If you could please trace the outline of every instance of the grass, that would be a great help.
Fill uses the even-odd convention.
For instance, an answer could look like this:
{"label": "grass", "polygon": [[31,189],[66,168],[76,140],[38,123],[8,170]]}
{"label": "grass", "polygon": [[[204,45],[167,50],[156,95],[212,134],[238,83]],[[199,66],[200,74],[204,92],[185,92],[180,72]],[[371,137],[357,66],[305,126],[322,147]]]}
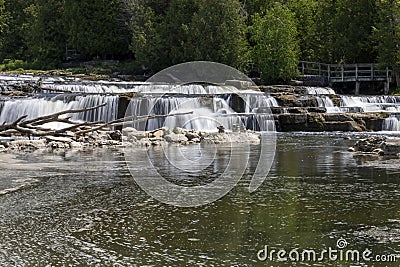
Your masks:
{"label": "grass", "polygon": [[[0,72],[5,72],[15,74],[49,75],[87,75],[92,77],[101,76],[100,78],[110,77],[116,75],[130,75],[141,74],[141,69],[139,64],[131,60],[129,61],[103,61],[75,62],[68,64],[64,64],[59,68],[51,68],[52,64],[47,65],[36,62],[32,63],[20,60],[5,59],[0,66]],[[42,68],[42,66],[47,66],[46,68]]]}
{"label": "grass", "polygon": [[392,95],[400,95],[400,88],[397,88],[393,90],[391,92]]}

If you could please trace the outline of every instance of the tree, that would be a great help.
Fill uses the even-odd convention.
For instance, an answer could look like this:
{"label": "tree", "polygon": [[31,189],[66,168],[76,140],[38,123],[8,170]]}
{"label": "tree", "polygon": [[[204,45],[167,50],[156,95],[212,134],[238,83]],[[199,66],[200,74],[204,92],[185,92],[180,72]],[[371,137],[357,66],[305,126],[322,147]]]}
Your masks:
{"label": "tree", "polygon": [[245,17],[240,13],[241,3],[237,0],[197,0],[199,8],[194,14],[191,21],[188,42],[185,48],[186,50],[187,59],[215,61],[229,65],[244,71],[248,64],[248,46],[246,40],[246,28]]}
{"label": "tree", "polygon": [[297,69],[300,53],[299,44],[297,38],[297,32],[294,14],[288,8],[277,2],[267,9],[263,15],[257,14],[253,16],[252,20],[253,24],[251,27],[251,39],[254,43],[253,52],[253,59],[264,82],[275,82],[278,80],[288,80],[299,74]]}
{"label": "tree", "polygon": [[4,0],[0,0],[0,51],[1,51],[3,44],[3,43],[5,40],[4,36],[7,31],[7,26],[8,14],[5,9],[5,5]]}
{"label": "tree", "polygon": [[0,55],[2,59],[25,59],[25,52],[27,47],[25,41],[25,36],[29,23],[26,14],[26,8],[30,6],[33,2],[33,0],[4,0],[4,13],[1,15],[5,15],[7,22],[5,26],[3,23],[2,36],[2,40],[1,51]]}
{"label": "tree", "polygon": [[317,3],[316,27],[317,33],[316,37],[317,41],[317,60],[332,63],[346,63],[373,62],[376,56],[374,53],[373,46],[371,42],[372,30],[374,24],[376,20],[376,1],[372,0],[340,0],[336,1],[322,0]]}
{"label": "tree", "polygon": [[144,1],[135,1],[132,5],[132,14],[131,27],[133,32],[132,47],[136,59],[143,64],[157,70],[179,63],[196,60],[215,61],[231,65],[238,68],[244,69],[248,59],[247,54],[246,29],[245,18],[239,13],[241,5],[238,0],[171,0],[163,11],[150,0]]}
{"label": "tree", "polygon": [[26,38],[27,51],[26,54],[28,59],[33,62],[33,67],[43,69],[50,68],[54,68],[63,58],[66,45],[66,41],[67,37],[65,32],[64,13],[64,5],[63,1],[55,0],[36,0],[36,4],[32,4],[26,9],[26,13],[30,15],[29,31],[27,31]]}
{"label": "tree", "polygon": [[68,42],[72,48],[77,50],[83,57],[88,59],[97,58],[111,58],[122,55],[127,54],[130,40],[130,33],[126,25],[125,16],[121,16],[124,12],[124,6],[122,1],[116,0],[65,0],[65,11],[67,24],[66,26],[68,34]]}
{"label": "tree", "polygon": [[299,42],[301,54],[300,58],[303,60],[307,60],[312,61],[316,59],[317,42],[318,38],[317,33],[317,25],[315,17],[315,13],[317,12],[317,0],[292,0],[287,3],[288,8],[293,12],[296,18],[296,22],[298,34],[297,38]]}
{"label": "tree", "polygon": [[374,39],[376,44],[377,58],[379,63],[384,67],[392,67],[395,75],[398,87],[400,87],[400,16],[400,5],[399,1],[391,0],[381,0],[377,2],[379,8],[378,10],[379,20],[374,28],[373,33]]}
{"label": "tree", "polygon": [[164,47],[162,44],[162,36],[159,27],[163,22],[163,15],[155,12],[157,11],[151,7],[152,0],[133,0],[130,5],[131,17],[129,25],[132,34],[131,45],[130,47],[137,61],[141,64],[156,70],[163,68],[163,57],[165,52]]}

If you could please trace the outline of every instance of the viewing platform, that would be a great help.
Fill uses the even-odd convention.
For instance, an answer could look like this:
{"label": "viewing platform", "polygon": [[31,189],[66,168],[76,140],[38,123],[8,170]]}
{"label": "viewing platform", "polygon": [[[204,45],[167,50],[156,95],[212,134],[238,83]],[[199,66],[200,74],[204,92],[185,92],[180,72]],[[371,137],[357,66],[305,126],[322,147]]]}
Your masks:
{"label": "viewing platform", "polygon": [[389,92],[389,88],[392,77],[391,70],[387,67],[383,69],[374,63],[348,64],[329,64],[314,62],[300,61],[299,68],[302,76],[315,76],[322,80],[327,84],[332,85],[336,83],[342,83],[355,82],[355,94],[360,94],[360,86],[361,82],[384,82],[384,91],[385,95]]}

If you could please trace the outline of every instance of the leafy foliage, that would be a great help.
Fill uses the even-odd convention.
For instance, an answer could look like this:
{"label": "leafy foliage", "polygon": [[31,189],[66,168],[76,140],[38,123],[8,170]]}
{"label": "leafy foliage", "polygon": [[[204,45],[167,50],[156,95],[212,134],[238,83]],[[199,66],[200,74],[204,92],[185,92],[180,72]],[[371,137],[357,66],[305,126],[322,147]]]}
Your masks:
{"label": "leafy foliage", "polygon": [[256,14],[253,18],[253,25],[251,29],[251,39],[255,44],[253,50],[253,60],[256,64],[264,82],[269,82],[277,80],[288,80],[296,75],[298,71],[297,67],[300,53],[299,46],[297,39],[297,32],[294,14],[288,8],[277,2],[265,11],[265,15]]}
{"label": "leafy foliage", "polygon": [[149,3],[135,1],[132,6],[133,14],[130,26],[133,32],[132,50],[137,60],[141,61],[155,69],[161,69],[171,65],[188,61],[201,60],[217,61],[243,68],[247,61],[246,56],[247,47],[246,38],[246,26],[244,17],[239,14],[240,3],[236,0],[171,0],[166,10],[159,10]]}
{"label": "leafy foliage", "polygon": [[0,63],[4,62],[5,66],[11,62],[25,62],[30,66],[41,69],[52,68],[70,58],[69,54],[72,50],[75,58],[81,60],[134,58],[136,66],[143,66],[156,71],[178,63],[195,60],[207,60],[220,62],[247,71],[251,65],[262,74],[264,81],[271,82],[292,79],[297,73],[297,63],[299,59],[332,63],[378,62],[382,65],[394,67],[400,82],[400,12],[399,1],[391,0],[245,0],[45,0],[0,0]]}

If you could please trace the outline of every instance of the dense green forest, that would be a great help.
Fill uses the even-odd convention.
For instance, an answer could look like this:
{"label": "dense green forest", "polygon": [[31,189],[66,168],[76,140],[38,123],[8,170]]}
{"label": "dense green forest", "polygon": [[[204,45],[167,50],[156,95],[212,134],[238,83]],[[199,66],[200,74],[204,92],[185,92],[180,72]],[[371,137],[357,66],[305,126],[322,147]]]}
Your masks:
{"label": "dense green forest", "polygon": [[352,63],[375,62],[398,70],[400,66],[400,1],[390,0],[285,0],[278,1],[260,0],[45,0],[0,0],[0,60],[6,68],[30,67],[36,69],[47,69],[60,67],[62,62],[101,59],[129,60],[140,66],[144,66],[154,71],[182,62],[197,60],[206,60],[224,63],[246,72],[257,71],[265,81],[287,80],[296,75],[298,60],[305,60],[332,63]]}

